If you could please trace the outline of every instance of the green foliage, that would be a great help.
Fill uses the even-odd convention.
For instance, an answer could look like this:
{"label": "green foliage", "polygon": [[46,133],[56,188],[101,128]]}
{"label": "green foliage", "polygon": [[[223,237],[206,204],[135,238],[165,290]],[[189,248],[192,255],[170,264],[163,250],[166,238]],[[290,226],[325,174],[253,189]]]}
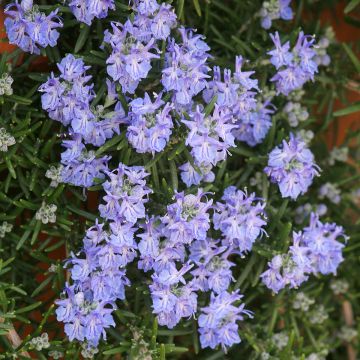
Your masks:
{"label": "green foliage", "polygon": [[[255,319],[242,322],[240,332],[243,343],[232,348],[226,355],[221,351],[200,350],[195,320],[191,319],[172,330],[159,328],[150,311],[151,305],[147,284],[141,281],[127,290],[127,301],[120,303],[115,315],[117,327],[108,332],[109,342],[101,345],[94,359],[123,359],[141,360],[144,352],[152,359],[260,359],[263,352],[274,354],[274,359],[304,359],[311,354],[329,350],[328,359],[346,359],[346,342],[339,335],[346,322],[344,303],[351,303],[355,321],[360,315],[359,291],[360,281],[356,274],[360,272],[360,241],[359,204],[354,201],[354,192],[359,186],[359,155],[354,145],[359,145],[359,134],[348,131],[344,145],[350,148],[350,161],[329,166],[329,151],[325,144],[325,137],[330,126],[335,136],[342,116],[360,111],[359,102],[350,103],[347,99],[349,88],[360,90],[356,77],[360,71],[359,44],[334,42],[330,47],[331,65],[320,71],[315,82],[307,85],[303,102],[312,114],[300,127],[312,130],[316,133],[311,147],[323,173],[305,196],[295,203],[281,199],[275,186],[262,174],[256,190],[267,201],[268,237],[257,241],[251,254],[243,258],[235,258],[235,288],[241,288],[247,307],[255,312]],[[7,71],[14,78],[13,95],[0,96],[0,128],[5,128],[17,142],[0,155],[0,227],[5,221],[13,226],[0,240],[0,359],[26,358],[29,351],[38,359],[49,359],[53,351],[61,351],[66,359],[79,359],[82,348],[78,344],[68,342],[54,316],[54,299],[59,297],[68,276],[61,265],[71,251],[78,252],[85,229],[98,217],[93,200],[101,188],[100,183],[85,192],[77,188],[60,184],[52,186],[45,172],[59,163],[60,143],[65,131],[41,110],[38,88],[51,71],[56,71],[55,63],[67,53],[75,53],[91,66],[97,95],[94,105],[105,98],[105,55],[99,51],[104,31],[112,20],[123,21],[129,12],[126,0],[117,2],[117,9],[106,20],[96,21],[91,26],[79,25],[66,7],[59,7],[64,23],[58,47],[45,49],[49,64],[44,67],[36,67],[37,57],[22,54],[19,50],[0,56],[0,76]],[[329,211],[324,219],[343,225],[350,239],[345,250],[345,259],[337,278],[349,284],[349,290],[339,296],[330,288],[331,278],[320,276],[309,281],[300,290],[316,302],[305,312],[294,308],[297,291],[285,290],[275,297],[259,283],[259,275],[264,271],[268,259],[288,248],[292,230],[297,229],[294,219],[296,207],[309,202],[316,205],[318,188],[325,182],[336,184],[342,192],[342,202],[336,205],[326,201]],[[246,58],[261,82],[269,78],[266,53],[272,46],[267,32],[260,27],[257,16],[262,0],[178,0],[173,2],[181,22],[205,34],[214,54],[213,63],[232,68],[235,56],[240,54]],[[97,150],[96,155],[109,154],[115,163],[120,161],[129,165],[144,165],[151,173],[149,186],[155,190],[152,205],[154,212],[164,212],[176,189],[182,189],[176,168],[192,158],[184,143],[184,134],[178,126],[166,150],[154,156],[140,155],[131,150],[124,133],[113,138]],[[273,125],[265,141],[254,149],[242,144],[230,151],[232,155],[217,169],[215,182],[204,189],[219,196],[228,185],[243,187],[265,166],[268,153],[291,129],[283,113],[279,112],[273,119]],[[322,1],[300,0],[295,3],[296,14],[294,22],[275,21],[275,27],[293,41],[301,28],[307,33],[322,35],[326,24],[320,24],[322,11],[334,9],[338,1]],[[56,205],[56,222],[45,224],[35,216],[43,205]],[[354,26],[360,26],[352,13],[359,8],[359,0],[351,0],[345,8],[345,20]],[[50,347],[39,351],[33,348],[32,340],[44,332],[50,333]],[[286,345],[279,351],[272,340],[273,334],[286,331]],[[319,314],[318,305],[323,305],[328,316],[320,325],[312,320]],[[59,6],[50,1],[40,1],[40,9],[49,11]],[[15,329],[21,342],[15,347],[8,335]],[[130,279],[141,279],[141,273],[133,268],[128,271]],[[283,99],[275,104],[279,110],[286,104]],[[340,110],[334,107],[338,99],[344,104]],[[359,342],[353,339],[351,343],[356,350]],[[210,112],[213,101],[206,110]]]}

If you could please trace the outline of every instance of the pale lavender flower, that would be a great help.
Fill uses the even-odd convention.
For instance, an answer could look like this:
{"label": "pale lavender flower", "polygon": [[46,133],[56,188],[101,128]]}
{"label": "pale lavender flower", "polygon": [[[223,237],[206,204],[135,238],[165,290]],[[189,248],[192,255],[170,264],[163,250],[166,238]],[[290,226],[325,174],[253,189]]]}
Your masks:
{"label": "pale lavender flower", "polygon": [[236,126],[231,123],[231,113],[225,108],[215,105],[212,115],[208,115],[203,112],[199,106],[197,106],[196,111],[190,113],[190,120],[182,119],[182,122],[188,127],[190,131],[187,137],[185,144],[192,147],[191,153],[195,160],[195,164],[216,165],[218,162],[226,159],[228,149],[235,146],[232,131]]}
{"label": "pale lavender flower", "polygon": [[306,227],[300,233],[293,232],[293,244],[289,249],[288,254],[277,255],[268,263],[269,269],[264,272],[261,276],[263,283],[274,292],[277,293],[288,285],[291,288],[296,288],[306,281],[310,274],[316,274],[320,273],[326,275],[331,273],[335,274],[339,265],[343,260],[342,251],[344,244],[337,240],[338,237],[343,237],[346,241],[347,237],[344,234],[342,227],[335,224],[323,223],[319,222],[319,215],[312,213],[310,217],[310,225]]}
{"label": "pale lavender flower", "polygon": [[222,201],[216,204],[215,210],[213,218],[214,228],[221,231],[223,236],[223,245],[229,246],[237,250],[241,253],[250,251],[256,239],[264,233],[267,234],[263,228],[266,224],[264,211],[265,205],[260,199],[256,197],[254,193],[248,195],[246,191],[237,190],[233,185],[225,189]]}
{"label": "pale lavender flower", "polygon": [[307,147],[306,143],[292,134],[291,133],[289,142],[283,141],[281,147],[276,147],[269,155],[268,165],[264,170],[266,174],[270,177],[271,181],[278,184],[282,197],[289,197],[295,200],[300,195],[305,193],[308,189],[312,182],[314,177],[319,175],[318,171],[319,167],[315,164],[313,154]]}
{"label": "pale lavender flower", "polygon": [[40,54],[40,48],[38,47],[44,48],[48,46],[55,47],[60,33],[55,29],[62,27],[63,25],[60,19],[57,15],[58,10],[56,10],[47,15],[39,11],[38,7],[33,5],[33,0],[23,0],[19,3],[17,1],[8,5],[5,9],[5,13],[7,16],[4,22],[5,27],[9,40],[9,42],[18,46],[24,51],[37,54]]}
{"label": "pale lavender flower", "polygon": [[240,301],[240,299],[244,296],[240,295],[238,291],[231,293],[225,291],[219,294],[220,295],[211,294],[210,304],[208,306],[201,309],[202,313],[199,317],[198,321],[199,325],[200,341],[202,349],[203,348],[209,347],[213,349],[220,345],[225,352],[226,349],[234,344],[240,343],[241,340],[239,336],[237,322],[244,319],[243,313],[251,318],[253,314],[249,311],[244,309],[244,304],[238,305],[232,304]]}
{"label": "pale lavender flower", "polygon": [[272,78],[271,81],[275,82],[277,91],[282,94],[287,95],[291,92],[302,87],[307,81],[314,79],[314,74],[318,71],[316,62],[315,61],[316,52],[314,49],[314,38],[301,32],[300,33],[296,44],[290,52],[290,44],[288,41],[282,46],[278,31],[274,35],[270,35],[275,45],[275,49],[268,52],[271,56],[270,61],[275,66],[278,71]]}
{"label": "pale lavender flower", "polygon": [[75,17],[78,21],[88,24],[86,25],[91,25],[92,21],[96,18],[106,18],[109,10],[115,10],[115,0],[69,0],[69,7]]}
{"label": "pale lavender flower", "polygon": [[255,146],[263,141],[272,125],[271,115],[275,112],[268,100],[263,103],[259,101],[257,104],[256,108],[240,118],[236,123],[237,127],[233,131],[234,136],[237,140],[245,142],[250,146]]}
{"label": "pale lavender flower", "polygon": [[202,163],[203,164],[198,165],[196,169],[188,162],[179,167],[179,170],[182,170],[180,175],[182,180],[188,188],[192,185],[199,185],[202,181],[210,183],[215,180],[215,174],[211,171],[212,167],[211,165]]}
{"label": "pale lavender flower", "polygon": [[167,206],[167,214],[161,219],[164,225],[165,223],[164,233],[170,243],[175,244],[179,243],[186,244],[190,244],[194,239],[201,240],[206,239],[206,234],[210,226],[210,220],[208,212],[212,204],[212,200],[206,201],[202,201],[205,194],[201,189],[198,189],[198,193],[196,195],[190,194],[185,196],[184,192],[175,194],[175,198],[176,202]]}
{"label": "pale lavender flower", "polygon": [[132,224],[136,223],[138,219],[145,218],[145,208],[144,204],[148,201],[147,196],[152,192],[146,185],[145,179],[148,175],[143,167],[139,166],[128,167],[122,164],[119,164],[118,168],[112,171],[105,171],[108,179],[103,185],[106,194],[103,199],[105,200],[106,204],[101,204],[99,207],[100,213],[103,218],[116,221],[125,220]]}
{"label": "pale lavender flower", "polygon": [[271,25],[272,25],[272,21],[279,19],[288,20],[292,20],[293,16],[292,10],[290,6],[291,0],[269,0],[263,2],[262,7],[260,11],[261,21],[261,26],[265,29],[270,29]]}
{"label": "pale lavender flower", "polygon": [[161,94],[157,96],[153,104],[147,92],[143,98],[137,98],[129,103],[130,109],[129,116],[130,118],[127,130],[127,137],[131,145],[140,153],[144,153],[148,152],[153,153],[162,151],[165,147],[169,139],[172,132],[173,123],[172,118],[170,113],[173,108],[172,103],[166,103],[164,106],[164,101],[161,100]]}
{"label": "pale lavender flower", "polygon": [[134,9],[137,13],[134,18],[134,24],[139,30],[137,37],[139,40],[148,41],[152,38],[159,40],[166,40],[170,35],[171,29],[175,27],[177,23],[177,18],[173,8],[168,4],[164,3],[160,5],[156,2],[152,3],[148,1],[138,1],[138,5],[135,4]]}
{"label": "pale lavender flower", "polygon": [[321,223],[317,214],[312,213],[310,219],[310,223],[308,227],[304,228],[303,233],[303,242],[310,250],[313,269],[313,273],[329,274],[331,273],[335,275],[339,264],[343,261],[342,250],[345,245],[337,240],[340,236],[347,240],[347,238],[344,234],[343,227],[339,226],[334,223]]}
{"label": "pale lavender flower", "polygon": [[166,91],[173,91],[174,94],[173,99],[174,104],[181,107],[186,106],[192,103],[192,98],[203,90],[206,85],[206,80],[209,76],[207,75],[209,68],[206,64],[209,56],[208,52],[210,49],[203,39],[203,36],[194,34],[192,30],[181,27],[179,29],[182,39],[181,44],[177,44],[174,39],[170,40],[167,47],[167,51],[165,57],[165,67],[162,71],[162,83]]}
{"label": "pale lavender flower", "polygon": [[241,56],[237,56],[235,63],[235,71],[233,75],[229,69],[225,69],[223,76],[219,67],[215,66],[213,70],[213,79],[207,83],[207,87],[202,94],[204,99],[208,104],[216,95],[216,104],[222,107],[226,107],[232,116],[232,121],[235,126],[232,132],[237,140],[244,141],[250,146],[254,146],[262,142],[271,126],[271,115],[273,111],[270,107],[270,101],[263,102],[257,101],[256,96],[258,92],[258,81],[251,78],[255,71],[243,71],[244,60]]}
{"label": "pale lavender flower", "polygon": [[[107,165],[110,158],[109,156],[104,156],[100,158],[96,158],[94,151],[88,151],[84,150],[77,156],[73,158],[65,159],[64,156],[62,161],[63,167],[61,171],[61,178],[62,182],[68,183],[76,186],[87,187],[91,187],[94,183],[94,179],[96,178],[100,179],[104,178],[104,172],[108,170],[108,166]],[[71,154],[66,152],[62,154]],[[75,149],[71,149],[72,152]]]}
{"label": "pale lavender flower", "polygon": [[150,61],[160,56],[150,51],[157,50],[153,38],[145,43],[141,41],[143,35],[142,31],[127,20],[124,25],[112,22],[112,33],[107,29],[104,37],[104,43],[109,44],[112,52],[106,62],[108,75],[115,81],[120,83],[123,92],[134,93],[139,83],[142,79],[146,78],[152,66]]}

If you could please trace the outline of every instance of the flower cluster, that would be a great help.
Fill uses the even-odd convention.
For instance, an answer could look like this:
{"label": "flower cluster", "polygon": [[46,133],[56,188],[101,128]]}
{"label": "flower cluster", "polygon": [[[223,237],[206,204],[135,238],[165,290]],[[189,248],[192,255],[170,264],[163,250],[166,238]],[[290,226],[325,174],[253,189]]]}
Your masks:
{"label": "flower cluster", "polygon": [[207,165],[205,164],[201,164],[195,167],[198,169],[195,169],[193,165],[188,162],[179,167],[181,178],[188,188],[192,185],[199,185],[202,181],[210,183],[214,181],[216,175],[211,171],[212,167],[211,163]]}
{"label": "flower cluster", "polygon": [[107,17],[109,10],[115,10],[115,0],[69,0],[69,7],[72,12],[78,21],[91,25],[92,21],[96,18],[102,19]]}
{"label": "flower cluster", "polygon": [[55,47],[60,34],[56,29],[63,26],[61,21],[57,14],[57,9],[48,15],[45,14],[39,11],[38,7],[34,5],[32,0],[22,0],[20,4],[18,2],[9,4],[5,9],[5,13],[7,16],[4,23],[9,40],[9,42],[18,46],[24,51],[32,53],[40,54],[40,48],[44,48],[48,46]]}
{"label": "flower cluster", "polygon": [[[225,240],[221,241],[208,238],[207,233],[210,227],[210,217],[208,212],[212,205],[212,200],[203,201],[204,194],[200,189],[196,195],[180,193],[175,195],[176,202],[167,207],[167,214],[161,218],[150,218],[143,227],[144,233],[140,234],[141,241],[138,246],[140,253],[140,260],[137,266],[146,271],[153,270],[152,281],[150,288],[153,304],[153,311],[157,316],[159,324],[172,328],[182,319],[196,315],[198,292],[204,292],[211,291],[211,298],[209,307],[201,308],[202,314],[199,318],[199,325],[200,339],[202,347],[214,347],[221,345],[225,348],[241,341],[236,335],[238,330],[237,320],[242,320],[241,313],[250,314],[244,310],[244,305],[237,306],[231,305],[242,297],[238,293],[228,294],[228,289],[233,278],[231,268],[234,264],[228,260],[229,254],[238,252]],[[212,309],[223,303],[224,308],[211,323],[207,321],[207,309]],[[232,333],[231,338],[226,336],[228,330]],[[231,320],[226,319],[232,314]]]}
{"label": "flower cluster", "polygon": [[91,101],[94,97],[93,84],[88,84],[92,76],[85,75],[89,67],[85,65],[82,59],[78,59],[69,53],[58,65],[60,72],[60,77],[51,76],[47,82],[41,85],[39,91],[43,93],[41,97],[43,109],[47,111],[51,119],[58,121],[69,128],[71,139],[62,141],[65,149],[61,156],[63,166],[62,173],[62,181],[76,185],[88,187],[92,185],[95,178],[104,178],[103,171],[107,169],[108,156],[96,159],[94,151],[86,149],[85,144],[91,144],[95,146],[102,146],[106,140],[120,133],[119,124],[126,122],[125,113],[114,90],[114,85],[108,80],[108,94],[106,107],[115,104],[114,111],[110,112],[105,112],[105,106],[99,106],[95,109],[91,107]]}
{"label": "flower cluster", "polygon": [[15,138],[4,128],[0,128],[0,151],[5,152],[7,152],[9,147],[15,144],[16,142]]}
{"label": "flower cluster", "polygon": [[1,77],[0,78],[0,97],[1,95],[5,95],[9,96],[13,94],[12,84],[13,82],[13,78],[7,73],[3,73]]}
{"label": "flower cluster", "polygon": [[[106,330],[116,325],[113,316],[117,300],[125,300],[125,287],[131,284],[126,271],[130,263],[148,274],[152,311],[159,325],[174,328],[182,319],[197,318],[201,346],[213,348],[220,346],[225,349],[240,342],[238,323],[246,315],[252,318],[252,313],[244,309],[241,292],[230,289],[233,278],[234,257],[251,251],[256,240],[266,233],[265,202],[254,194],[239,190],[234,185],[226,188],[220,201],[215,203],[203,189],[175,192],[172,202],[157,213],[162,204],[155,206],[155,213],[146,211],[145,205],[151,192],[146,183],[147,173],[143,167],[119,165],[111,171],[110,156],[97,157],[96,149],[120,133],[120,125],[126,125],[126,137],[121,144],[128,142],[139,153],[161,153],[170,141],[174,126],[179,130],[187,128],[184,147],[189,145],[191,158],[180,167],[182,180],[188,187],[214,181],[213,168],[226,158],[237,139],[252,147],[261,143],[270,129],[275,108],[271,103],[275,90],[261,91],[258,80],[252,78],[254,71],[244,71],[244,58],[236,56],[235,71],[214,66],[212,79],[208,63],[210,49],[203,36],[183,27],[178,28],[179,41],[170,32],[178,23],[171,5],[153,0],[133,0],[132,5],[133,14],[123,23],[111,22],[111,30],[105,31],[102,49],[108,53],[106,69],[111,81],[107,79],[107,94],[104,105],[96,105],[103,93],[96,94],[88,70],[82,59],[67,55],[58,65],[60,76],[52,75],[40,88],[42,105],[52,119],[60,122],[69,129],[62,144],[65,150],[61,155],[61,167],[49,169],[46,176],[52,180],[51,186],[56,186],[61,181],[88,188],[99,179],[104,179],[102,187],[105,194],[99,207],[101,220],[87,230],[81,250],[71,255],[66,264],[72,281],[66,285],[62,298],[57,301],[57,319],[65,323],[65,331],[71,341],[75,339],[84,343],[82,357],[89,358],[96,354],[99,341],[106,338]],[[344,236],[342,227],[318,221],[325,209],[320,207],[310,215],[310,226],[293,235],[293,244],[286,254],[276,255],[269,263],[269,269],[261,275],[263,283],[276,293],[285,287],[298,287],[312,274],[334,273],[342,260],[342,244],[336,238]],[[300,104],[301,88],[317,71],[313,39],[301,33],[294,48],[290,50],[290,42],[282,45],[277,32],[272,38],[276,48],[270,52],[271,62],[279,72],[270,80],[276,83],[277,92],[287,95],[293,92],[284,110],[292,127],[308,118],[308,113]],[[279,186],[282,197],[296,198],[307,191],[319,169],[304,139],[290,133],[290,139],[271,151],[265,172],[253,181],[254,185],[264,184],[265,195],[266,175]],[[103,18],[116,4],[111,0],[71,0],[69,6],[78,20],[90,24],[94,18]],[[262,25],[268,28],[276,18],[292,19],[292,12],[288,0],[268,0],[262,8]],[[42,221],[54,221],[55,214],[43,206],[35,217]],[[162,79],[155,79],[157,93],[153,93],[150,72],[154,68]],[[308,216],[313,209],[305,204],[298,212]],[[144,347],[143,356],[152,356]]]}
{"label": "flower cluster", "polygon": [[254,193],[247,195],[247,193],[236,189],[233,185],[225,190],[222,198],[223,202],[217,202],[213,221],[215,230],[220,229],[224,238],[222,243],[234,248],[242,254],[251,251],[253,244],[257,238],[265,232],[263,228],[266,224],[264,212],[265,204],[258,200]]}
{"label": "flower cluster", "polygon": [[161,95],[157,96],[153,103],[146,92],[144,98],[137,98],[130,102],[129,123],[127,130],[127,137],[131,145],[140,153],[151,152],[149,153],[161,152],[165,147],[172,133],[173,121],[170,113],[173,108],[172,103],[166,103],[164,106],[164,101],[161,100]]}
{"label": "flower cluster", "polygon": [[123,92],[133,94],[142,79],[146,78],[152,66],[151,61],[159,58],[157,44],[157,40],[166,40],[170,34],[170,30],[177,24],[176,16],[170,5],[165,3],[160,5],[154,0],[136,0],[134,7],[135,15],[133,21],[128,20],[123,24],[111,22],[112,32],[106,30],[104,38],[104,44],[108,44],[111,49],[111,53],[107,60],[107,72],[112,79],[120,84]]}
{"label": "flower cluster", "polygon": [[261,143],[265,138],[268,132],[272,125],[271,116],[274,112],[274,109],[269,101],[262,102],[258,101],[255,109],[239,119],[236,123],[237,126],[233,132],[234,135],[237,140],[242,141],[253,147]]}
{"label": "flower cluster", "polygon": [[213,80],[207,83],[207,87],[202,94],[205,102],[210,103],[213,98],[216,97],[216,103],[222,110],[230,113],[232,117],[231,121],[236,125],[232,131],[237,140],[244,141],[250,146],[254,146],[262,142],[271,126],[271,115],[273,111],[270,107],[270,102],[267,100],[263,102],[257,101],[256,96],[258,90],[258,81],[251,78],[255,71],[243,71],[242,68],[244,61],[241,56],[237,56],[235,63],[235,71],[233,75],[230,69],[225,69],[223,78],[219,67],[215,66],[213,70]]}
{"label": "flower cluster", "polygon": [[46,170],[45,176],[51,180],[50,186],[53,187],[57,187],[59,183],[61,183],[62,180],[61,175],[63,168],[63,167],[60,163],[60,165],[56,167],[54,166],[50,166],[50,168]]}
{"label": "flower cluster", "polygon": [[130,224],[135,224],[137,220],[145,217],[145,207],[144,205],[147,201],[147,195],[151,193],[150,189],[146,187],[146,183],[145,179],[149,174],[145,172],[144,168],[139,166],[128,167],[124,165],[120,164],[118,168],[112,171],[107,171],[106,175],[110,178],[102,185],[106,193],[104,197],[105,204],[99,206],[100,214],[102,218],[118,222],[121,221],[125,221]]}
{"label": "flower cluster", "polygon": [[107,29],[104,37],[104,43],[110,45],[111,49],[111,54],[106,61],[107,65],[107,73],[114,81],[119,83],[123,92],[133,94],[142,79],[146,78],[151,68],[151,60],[160,56],[151,51],[156,50],[153,38],[147,42],[141,41],[142,37],[142,32],[138,34],[138,28],[128,20],[124,25],[117,23],[111,23],[112,29],[112,33]]}
{"label": "flower cluster", "polygon": [[181,27],[179,29],[182,41],[179,45],[173,38],[169,40],[165,56],[165,64],[163,69],[161,82],[165,90],[173,92],[173,103],[178,107],[190,107],[194,96],[198,94],[206,87],[209,68],[206,64],[209,57],[208,51],[210,50],[202,35],[196,35],[192,30]]}
{"label": "flower cluster", "polygon": [[199,317],[199,323],[200,341],[203,347],[209,347],[213,349],[220,344],[225,351],[228,346],[241,342],[238,331],[238,327],[236,323],[239,320],[243,320],[243,314],[245,314],[252,318],[252,314],[250,311],[244,310],[244,304],[238,306],[234,306],[233,303],[238,301],[243,297],[237,292],[230,293],[224,292],[218,295],[212,294],[210,302],[208,306],[201,309],[202,313]]}
{"label": "flower cluster", "polygon": [[306,280],[310,274],[322,274],[326,275],[331,273],[336,274],[337,267],[343,261],[342,252],[343,244],[337,240],[341,236],[347,239],[343,232],[343,228],[334,224],[320,222],[317,214],[311,213],[309,226],[304,228],[302,232],[297,233],[293,232],[293,244],[290,248],[288,254],[277,255],[268,263],[269,269],[264,272],[261,276],[263,283],[276,294],[287,285],[291,288],[297,288]]}
{"label": "flower cluster", "polygon": [[[228,149],[235,146],[234,139],[235,141],[232,131],[236,126],[231,123],[231,113],[226,108],[217,106],[216,104],[212,115],[207,115],[198,105],[195,111],[189,114],[189,120],[183,118],[182,121],[190,130],[187,136],[185,144],[191,146],[191,153],[195,161],[195,165],[200,168],[209,169],[209,170],[219,162],[226,159],[227,155]],[[194,181],[190,181],[190,178],[186,181],[189,185],[197,183],[196,178]],[[189,170],[185,168],[184,171]]]}
{"label": "flower cluster", "polygon": [[271,56],[270,61],[275,67],[278,72],[272,77],[271,81],[275,82],[277,91],[282,94],[287,95],[291,92],[302,87],[307,81],[314,79],[314,75],[318,70],[318,66],[315,60],[316,52],[314,48],[314,38],[301,32],[300,33],[296,44],[290,52],[290,42],[288,41],[283,45],[281,44],[281,40],[278,32],[270,35],[275,47],[276,48],[268,52]]}
{"label": "flower cluster", "polygon": [[283,140],[282,147],[277,147],[270,152],[269,156],[268,165],[264,170],[266,174],[270,177],[271,181],[278,184],[281,194],[283,198],[289,197],[295,200],[300,194],[304,194],[308,189],[312,182],[314,177],[318,175],[318,167],[314,162],[314,157],[312,153],[307,147],[306,143],[291,133],[289,142]]}
{"label": "flower cluster", "polygon": [[123,300],[125,296],[125,286],[129,285],[129,281],[126,276],[125,266],[135,259],[137,246],[134,237],[136,229],[134,226],[138,220],[145,217],[145,204],[150,191],[146,185],[145,178],[147,174],[142,167],[127,167],[120,163],[118,169],[107,172],[108,180],[102,185],[107,194],[104,198],[106,203],[99,206],[100,214],[108,222],[101,224],[97,222],[93,227],[89,228],[83,241],[84,246],[81,252],[68,260],[67,265],[70,269],[73,285],[67,286],[65,290],[66,297],[57,301],[58,307],[56,311],[58,321],[65,321],[65,331],[70,340],[76,339],[80,341],[86,340],[91,347],[96,347],[102,336],[106,340],[105,328],[116,325],[111,314],[116,307],[115,303],[117,299]]}
{"label": "flower cluster", "polygon": [[265,29],[270,29],[272,24],[273,20],[281,19],[286,20],[292,20],[293,16],[292,10],[290,6],[291,0],[271,0],[263,2],[262,7],[260,11],[261,22],[261,26]]}

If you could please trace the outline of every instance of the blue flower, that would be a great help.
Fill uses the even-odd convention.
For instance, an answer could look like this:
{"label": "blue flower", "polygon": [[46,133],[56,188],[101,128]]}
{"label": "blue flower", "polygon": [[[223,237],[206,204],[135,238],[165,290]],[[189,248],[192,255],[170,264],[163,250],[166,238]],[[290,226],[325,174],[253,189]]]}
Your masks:
{"label": "blue flower", "polygon": [[249,195],[245,192],[238,190],[233,186],[226,188],[221,201],[216,204],[213,220],[215,230],[220,229],[223,235],[223,245],[229,246],[237,250],[241,253],[250,251],[256,239],[265,232],[263,228],[266,224],[264,211],[265,205],[259,198],[256,198],[254,193]]}
{"label": "blue flower", "polygon": [[266,174],[270,177],[271,181],[278,184],[283,198],[289,197],[295,200],[300,194],[304,194],[308,189],[312,182],[314,177],[319,175],[318,171],[319,167],[315,164],[313,154],[307,147],[306,143],[301,139],[296,137],[291,133],[289,142],[283,140],[282,147],[276,147],[269,155],[268,165],[264,170]]}
{"label": "blue flower", "polygon": [[273,20],[281,19],[286,20],[292,20],[293,14],[291,7],[289,5],[292,0],[271,0],[267,1],[264,1],[262,7],[260,11],[261,21],[261,26],[265,29],[270,29]]}
{"label": "blue flower", "polygon": [[106,29],[104,39],[104,43],[110,45],[112,53],[107,60],[107,73],[113,80],[119,82],[124,93],[134,93],[139,83],[142,79],[146,78],[151,68],[151,60],[160,56],[150,51],[156,50],[156,46],[153,37],[144,43],[142,31],[139,32],[139,28],[134,25],[129,20],[123,25],[119,23],[111,23],[113,33]]}
{"label": "blue flower", "polygon": [[205,194],[199,189],[196,195],[191,194],[187,195],[182,192],[175,195],[176,202],[167,206],[167,214],[161,218],[162,222],[165,224],[164,233],[171,244],[175,244],[179,243],[186,244],[190,244],[194,239],[201,240],[206,238],[207,231],[210,227],[210,218],[208,212],[212,204],[212,200],[206,201],[202,201]]}
{"label": "blue flower", "polygon": [[223,80],[222,77],[220,67],[215,66],[213,70],[213,80],[208,82],[206,88],[203,93],[204,100],[208,103],[216,96],[216,104],[220,107],[223,112],[228,112],[232,118],[233,128],[232,133],[237,140],[244,141],[250,146],[254,146],[262,142],[271,126],[271,119],[270,115],[273,113],[273,109],[267,108],[271,105],[269,101],[262,103],[255,98],[258,92],[258,81],[251,78],[255,71],[242,71],[244,60],[241,56],[236,56],[235,71],[233,75],[229,69],[224,70]]}
{"label": "blue flower", "polygon": [[288,41],[282,46],[278,32],[270,36],[274,43],[275,49],[268,52],[271,56],[270,61],[276,68],[279,71],[272,77],[271,81],[275,82],[278,93],[281,93],[287,95],[291,92],[302,87],[306,82],[313,79],[318,67],[316,61],[316,52],[314,49],[314,38],[301,32],[299,34],[297,42],[293,49],[290,52],[290,44]]}
{"label": "blue flower", "polygon": [[5,9],[5,13],[7,16],[4,23],[9,40],[9,42],[18,46],[24,51],[37,54],[40,54],[40,47],[44,48],[48,46],[55,47],[60,34],[56,29],[62,27],[63,25],[60,19],[57,15],[58,10],[56,10],[47,15],[39,11],[37,6],[33,6],[33,0],[22,0],[20,4],[18,2],[7,5]]}
{"label": "blue flower", "polygon": [[196,106],[196,111],[189,114],[191,120],[182,119],[182,122],[188,127],[190,131],[186,139],[186,145],[190,145],[192,147],[191,154],[193,155],[196,165],[204,166],[215,165],[219,162],[226,159],[228,149],[235,146],[232,131],[236,126],[231,123],[232,118],[230,112],[225,108],[216,105],[212,115],[207,115],[201,110],[200,106]]}
{"label": "blue flower", "polygon": [[213,165],[203,163],[198,165],[196,169],[188,162],[179,167],[179,170],[182,170],[180,175],[182,180],[188,188],[192,185],[199,185],[202,181],[212,183],[215,179],[215,174],[211,170]]}
{"label": "blue flower", "polygon": [[151,191],[146,185],[144,178],[148,176],[143,167],[138,166],[128,167],[122,164],[119,164],[118,168],[112,171],[107,171],[106,174],[109,179],[103,185],[106,195],[104,199],[106,203],[99,206],[100,213],[103,218],[116,221],[125,220],[135,225],[138,219],[145,218],[145,208],[144,204],[148,201],[147,196]]}
{"label": "blue flower", "polygon": [[192,98],[203,90],[206,85],[206,80],[209,76],[207,75],[209,68],[206,64],[209,54],[206,52],[210,50],[207,44],[203,41],[204,37],[200,35],[195,35],[191,29],[179,28],[182,39],[181,43],[177,44],[174,39],[170,40],[167,47],[167,51],[165,55],[165,67],[162,71],[162,83],[166,91],[174,91],[173,102],[177,107],[189,106],[192,102]]}
{"label": "blue flower", "polygon": [[71,0],[69,4],[70,9],[78,21],[91,25],[94,18],[106,18],[109,10],[115,10],[115,0]]}
{"label": "blue flower", "polygon": [[237,306],[232,303],[238,302],[243,296],[237,291],[230,293],[225,291],[217,295],[211,293],[210,305],[201,309],[202,313],[198,319],[201,347],[204,348],[209,347],[213,349],[220,345],[221,345],[224,351],[233,344],[240,343],[241,340],[238,333],[238,328],[237,321],[244,319],[242,313],[252,317],[251,311],[244,310],[244,304]]}
{"label": "blue flower", "polygon": [[342,227],[335,224],[323,223],[319,221],[319,215],[312,213],[310,219],[310,224],[300,232],[293,232],[293,244],[289,249],[288,254],[277,255],[268,263],[269,269],[264,272],[261,276],[263,283],[270,289],[277,293],[287,285],[291,288],[297,288],[308,279],[310,274],[316,274],[320,273],[326,275],[331,273],[335,274],[339,265],[343,260],[342,251],[344,244],[336,239],[341,236],[347,240]]}
{"label": "blue flower", "polygon": [[153,104],[149,96],[146,92],[144,98],[137,98],[129,103],[130,109],[129,115],[130,117],[129,125],[127,131],[127,137],[129,141],[139,153],[151,152],[153,154],[162,151],[165,147],[169,139],[172,132],[173,122],[170,113],[173,108],[173,105],[169,103],[164,104],[159,94]]}
{"label": "blue flower", "polygon": [[310,223],[308,227],[304,228],[303,233],[303,244],[309,248],[311,255],[312,264],[314,273],[320,273],[325,275],[330,273],[335,274],[340,263],[343,261],[342,250],[345,245],[337,240],[340,237],[347,239],[341,226],[338,226],[334,223],[327,223],[323,224],[319,219],[319,215],[312,213],[310,217]]}

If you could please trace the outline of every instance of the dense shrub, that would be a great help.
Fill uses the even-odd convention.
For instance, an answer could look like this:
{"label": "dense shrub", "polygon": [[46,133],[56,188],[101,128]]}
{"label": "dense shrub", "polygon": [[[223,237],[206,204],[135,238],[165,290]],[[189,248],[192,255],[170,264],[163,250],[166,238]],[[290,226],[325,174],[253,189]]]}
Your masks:
{"label": "dense shrub", "polygon": [[358,32],[357,0],[348,3],[280,0],[260,1],[156,1],[74,0],[61,3],[25,0],[5,5],[5,28],[9,42],[18,46],[17,50],[2,53],[0,65],[0,242],[1,358],[179,359],[356,359],[357,339],[359,247],[359,201],[358,132],[347,130],[343,144],[334,143],[329,135],[337,133],[342,117],[360,110],[359,102],[349,102],[349,91],[358,91],[358,44],[339,41],[342,28],[334,30],[324,14],[335,10]]}

